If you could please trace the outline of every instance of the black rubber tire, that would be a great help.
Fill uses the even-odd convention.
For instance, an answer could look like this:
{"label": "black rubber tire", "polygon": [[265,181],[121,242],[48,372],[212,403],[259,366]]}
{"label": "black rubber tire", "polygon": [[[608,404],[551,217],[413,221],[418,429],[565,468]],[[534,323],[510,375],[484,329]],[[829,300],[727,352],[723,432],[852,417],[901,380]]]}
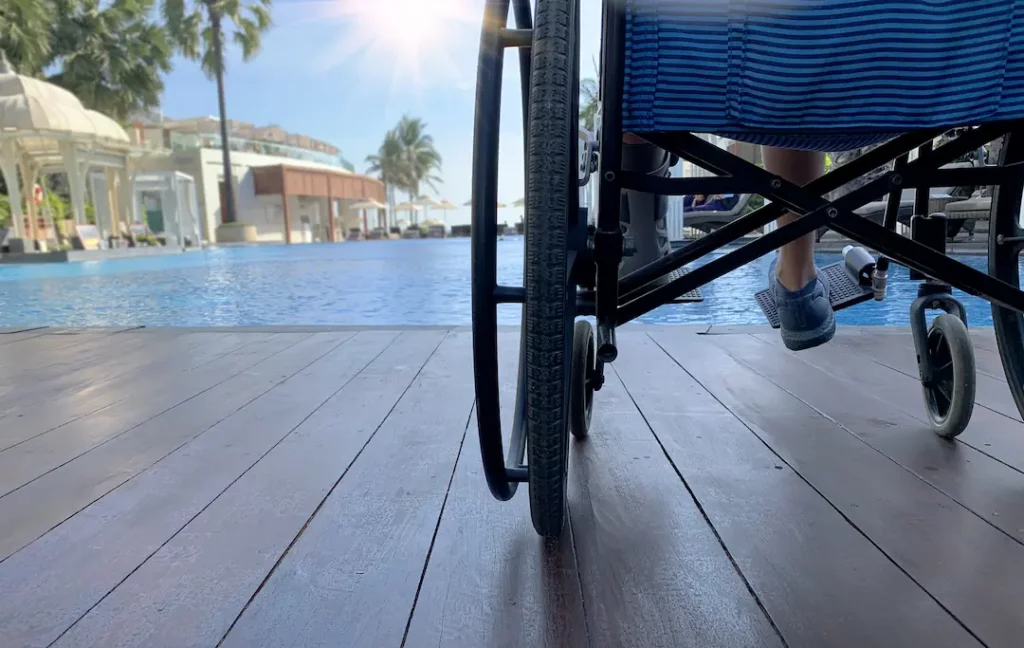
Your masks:
{"label": "black rubber tire", "polygon": [[527,147],[527,195],[524,279],[525,291],[523,340],[525,345],[527,461],[531,516],[535,530],[544,537],[559,537],[564,524],[566,505],[566,476],[568,464],[568,393],[575,296],[566,265],[570,208],[577,203],[578,77],[578,0],[537,0],[533,33]]}
{"label": "black rubber tire", "polygon": [[933,380],[931,385],[923,385],[926,409],[931,424],[935,432],[945,438],[953,439],[966,429],[974,408],[976,389],[976,373],[974,349],[967,328],[959,317],[946,313],[937,316],[928,330],[928,347],[933,369]]}
{"label": "black rubber tire", "polygon": [[585,319],[575,323],[574,327],[570,395],[570,431],[576,439],[583,439],[588,436],[593,412],[593,376],[596,369],[596,345],[593,327]]}

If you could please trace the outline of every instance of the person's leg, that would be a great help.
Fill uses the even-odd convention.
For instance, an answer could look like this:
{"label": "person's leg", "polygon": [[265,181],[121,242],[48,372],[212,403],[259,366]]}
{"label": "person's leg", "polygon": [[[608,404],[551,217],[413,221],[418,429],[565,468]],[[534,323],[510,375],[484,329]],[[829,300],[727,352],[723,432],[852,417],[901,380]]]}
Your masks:
{"label": "person's leg", "polygon": [[[833,337],[835,329],[834,314],[830,305],[827,282],[818,274],[814,261],[814,232],[784,246],[779,250],[777,262],[772,264],[769,279],[769,285],[775,298],[781,322],[782,338],[787,347],[793,350],[807,349],[827,342]],[[763,147],[763,157],[766,170],[796,184],[803,185],[824,174],[824,154],[815,152]],[[788,212],[778,219],[777,223],[780,227],[796,219],[797,215]]]}
{"label": "person's leg", "polygon": [[[631,190],[622,191],[620,219],[625,235],[631,238],[635,249],[634,254],[624,258],[620,267],[620,277],[635,271],[671,252],[667,229],[667,214],[668,204],[665,197]],[[626,170],[663,176],[669,176],[670,154],[638,137],[628,133],[623,135],[622,168]]]}
{"label": "person's leg", "polygon": [[[799,185],[805,185],[824,174],[824,155],[816,152],[768,147],[762,147],[765,170]],[[789,290],[797,290],[805,286],[817,276],[814,260],[814,234],[812,233],[782,247],[779,251],[777,269],[780,283]],[[796,214],[786,212],[776,223],[780,227],[796,219]]]}

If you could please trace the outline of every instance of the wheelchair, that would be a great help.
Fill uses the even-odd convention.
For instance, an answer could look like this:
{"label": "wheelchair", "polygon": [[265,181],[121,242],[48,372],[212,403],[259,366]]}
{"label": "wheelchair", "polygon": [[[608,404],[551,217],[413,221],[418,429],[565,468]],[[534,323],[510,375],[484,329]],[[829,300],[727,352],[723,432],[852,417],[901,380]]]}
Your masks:
{"label": "wheelchair", "polygon": [[[1024,413],[1024,307],[1019,258],[1024,239],[1020,217],[1024,178],[1024,41],[1008,25],[1018,0],[979,2],[801,0],[786,7],[766,0],[746,0],[743,15],[727,15],[731,3],[716,0],[601,0],[600,118],[595,133],[580,134],[579,0],[487,0],[477,78],[472,201],[472,312],[476,409],[481,455],[488,488],[499,501],[511,499],[519,483],[527,482],[533,526],[542,537],[558,537],[564,525],[570,436],[586,438],[606,367],[618,355],[617,328],[662,305],[686,300],[704,285],[819,228],[828,228],[859,244],[846,250],[844,262],[827,268],[834,309],[884,297],[890,264],[903,265],[920,284],[910,318],[925,404],[935,432],[950,439],[963,432],[972,413],[976,371],[965,311],[952,288],[989,300],[1004,371],[1019,410]],[[525,136],[526,198],[523,286],[498,285],[496,266],[499,116],[504,52],[518,49]],[[764,205],[677,249],[665,251],[662,233],[634,238],[629,232],[642,218],[657,219],[623,197],[692,195],[753,194],[764,197]],[[993,186],[986,274],[945,255],[946,218],[928,210],[930,186]],[[701,138],[703,132],[750,144],[822,151],[871,150],[801,187]],[[522,304],[521,337],[514,415],[506,449],[500,422],[496,311],[500,304]],[[978,166],[951,164],[992,142],[1000,142],[999,160]],[[901,198],[912,189],[915,207],[908,236],[897,229]],[[678,158],[712,173],[706,177],[668,177],[667,168]],[[623,142],[624,132],[639,137],[654,151],[643,166]],[[854,211],[887,196],[881,224],[859,216]],[[799,217],[736,246],[740,239],[773,223],[787,211]],[[580,187],[596,182],[595,210],[581,208]],[[874,173],[862,186],[831,201],[826,195]],[[960,87],[955,97],[941,82],[955,75]],[[733,248],[691,268],[687,267],[726,246]],[[849,30],[820,29],[846,20]],[[778,46],[778,38],[789,38],[791,52]],[[697,82],[702,88],[696,96],[684,90]],[[941,312],[928,326],[925,311]],[[772,304],[761,303],[770,322]]]}

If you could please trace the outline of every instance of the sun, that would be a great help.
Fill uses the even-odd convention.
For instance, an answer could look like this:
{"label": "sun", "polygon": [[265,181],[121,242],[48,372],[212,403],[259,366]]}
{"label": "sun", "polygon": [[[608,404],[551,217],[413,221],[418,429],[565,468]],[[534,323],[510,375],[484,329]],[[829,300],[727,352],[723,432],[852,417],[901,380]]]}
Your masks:
{"label": "sun", "polygon": [[405,52],[411,54],[440,45],[446,35],[446,17],[441,10],[448,3],[442,2],[438,3],[421,0],[365,0],[356,4],[353,17],[358,25],[359,30],[371,35],[381,43]]}
{"label": "sun", "polygon": [[393,84],[421,86],[443,83],[464,84],[464,65],[460,65],[468,36],[477,41],[482,11],[478,0],[327,0],[318,2],[299,3],[309,8],[308,19],[337,23],[341,28],[335,41],[323,55],[320,64],[329,69],[343,65],[355,67],[366,80],[375,83],[389,81]]}

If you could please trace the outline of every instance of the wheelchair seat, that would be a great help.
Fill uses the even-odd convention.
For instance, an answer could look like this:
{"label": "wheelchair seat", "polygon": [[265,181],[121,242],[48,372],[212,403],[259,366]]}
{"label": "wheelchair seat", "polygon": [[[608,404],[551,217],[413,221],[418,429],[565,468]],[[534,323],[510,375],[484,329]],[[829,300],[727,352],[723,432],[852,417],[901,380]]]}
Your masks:
{"label": "wheelchair seat", "polygon": [[1024,0],[793,0],[784,4],[774,0],[627,0],[623,95],[623,130],[631,132],[706,132],[756,144],[823,151],[842,151],[878,143],[909,131],[1024,119]]}

